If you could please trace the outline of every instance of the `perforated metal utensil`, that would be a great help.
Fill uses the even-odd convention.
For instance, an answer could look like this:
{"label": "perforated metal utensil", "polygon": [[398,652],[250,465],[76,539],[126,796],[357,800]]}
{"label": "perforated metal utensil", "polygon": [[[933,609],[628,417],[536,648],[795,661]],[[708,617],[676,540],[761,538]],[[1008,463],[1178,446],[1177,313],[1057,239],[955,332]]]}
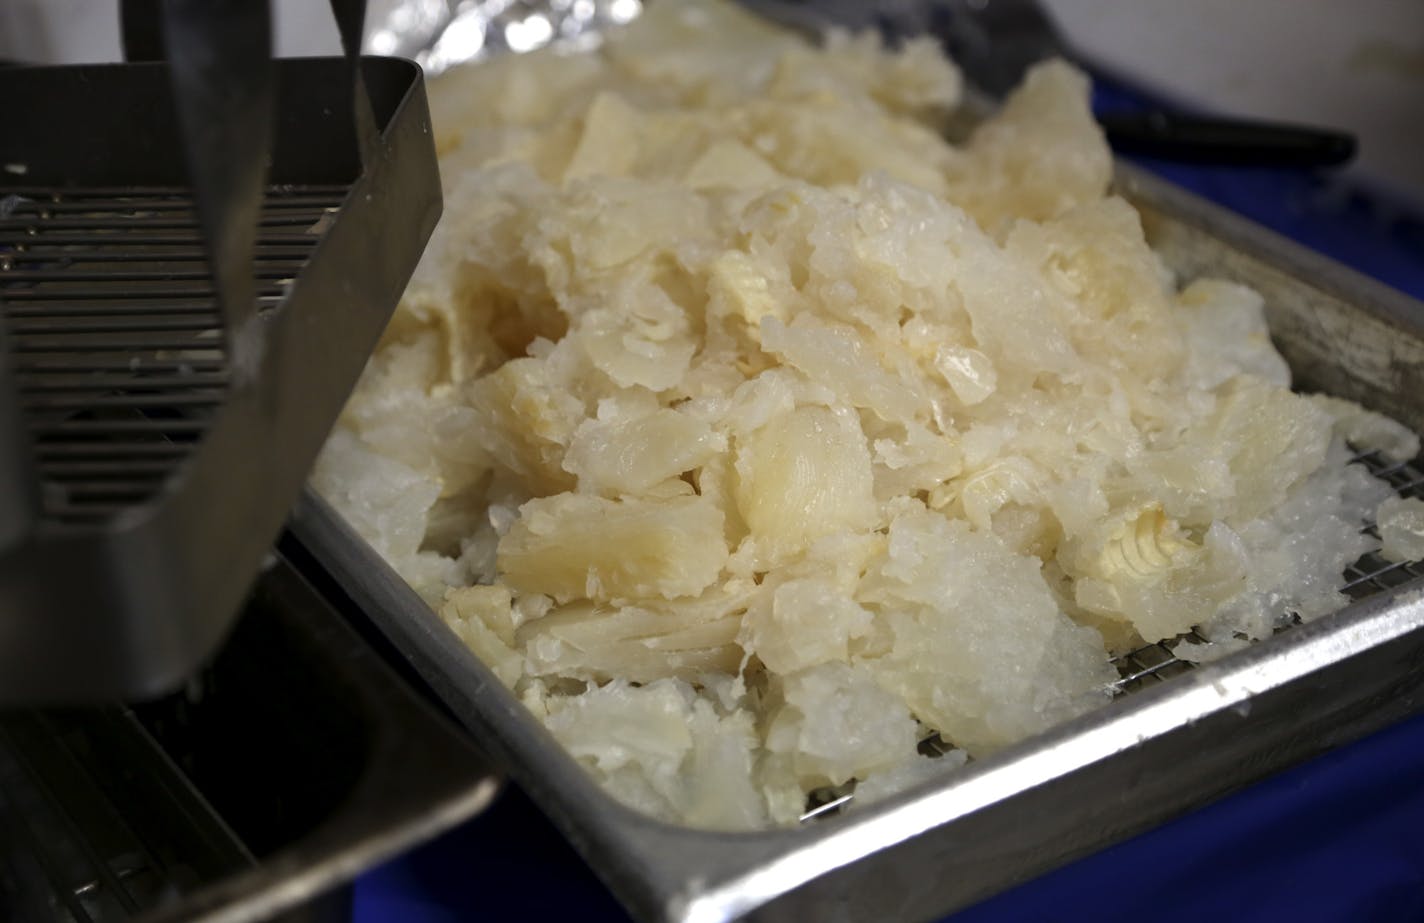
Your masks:
{"label": "perforated metal utensil", "polygon": [[[209,180],[192,181],[169,72],[162,63],[14,69],[0,71],[7,123],[0,146],[0,306],[7,351],[0,367],[0,425],[5,425],[0,467],[16,473],[0,511],[0,704],[148,696],[175,686],[215,647],[265,556],[324,438],[393,308],[440,213],[440,194],[421,75],[409,62],[366,58],[361,67],[375,130],[366,145],[358,145],[352,89],[354,66],[339,58],[276,63],[270,165],[256,206],[223,207]],[[214,227],[235,227],[241,210],[253,218],[246,285],[209,268]]]}

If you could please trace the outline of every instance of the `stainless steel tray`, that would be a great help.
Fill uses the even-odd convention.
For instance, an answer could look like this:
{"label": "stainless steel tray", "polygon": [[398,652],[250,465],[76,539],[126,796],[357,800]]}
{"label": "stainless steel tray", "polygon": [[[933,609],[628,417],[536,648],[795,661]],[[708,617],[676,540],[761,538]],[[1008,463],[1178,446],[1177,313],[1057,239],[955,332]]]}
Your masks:
{"label": "stainless steel tray", "polygon": [[[296,511],[293,529],[508,772],[529,793],[637,918],[666,921],[927,919],[954,910],[1175,816],[1253,780],[1424,709],[1424,568],[1367,561],[1346,578],[1356,602],[1332,616],[1294,628],[1215,663],[1192,669],[1155,644],[1122,658],[1124,695],[1097,711],[956,771],[942,782],[796,829],[737,834],[689,830],[650,820],[611,800],[441,621],[321,499],[308,492]],[[1116,187],[1140,209],[1154,247],[1186,278],[1206,273],[1250,284],[1266,296],[1272,330],[1301,387],[1347,397],[1424,430],[1424,306],[1146,174],[1120,166]],[[1417,466],[1397,466],[1384,472],[1401,490],[1416,490],[1422,481]]]}

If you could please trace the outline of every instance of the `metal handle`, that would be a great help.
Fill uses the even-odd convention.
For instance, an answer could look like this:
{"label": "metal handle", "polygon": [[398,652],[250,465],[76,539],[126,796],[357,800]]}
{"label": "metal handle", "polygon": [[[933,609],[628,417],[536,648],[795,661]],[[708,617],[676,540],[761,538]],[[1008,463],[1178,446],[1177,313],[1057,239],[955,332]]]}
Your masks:
{"label": "metal handle", "polygon": [[130,62],[149,62],[162,61],[165,56],[160,11],[163,0],[120,0],[120,22],[121,42],[125,59]]}
{"label": "metal handle", "polygon": [[167,61],[174,102],[215,294],[224,319],[235,383],[251,380],[261,362],[261,333],[255,324],[256,290],[252,280],[252,264],[272,136],[275,67],[272,60],[272,11],[267,0],[122,0],[120,18],[125,56],[132,61]]}
{"label": "metal handle", "polygon": [[[256,235],[273,133],[274,74],[270,4],[264,0],[123,0],[121,20],[126,53],[131,60],[158,60],[166,56],[170,63],[170,81],[217,301],[224,316],[234,383],[250,381],[261,365],[262,338],[255,322],[256,304],[253,269]],[[366,0],[329,0],[350,66],[356,143],[363,166],[374,154],[378,137],[371,103],[361,74],[360,51],[366,8]]]}
{"label": "metal handle", "polygon": [[164,0],[163,27],[175,104],[217,301],[224,315],[234,380],[239,386],[253,378],[260,364],[261,336],[255,323],[256,303],[253,269],[256,235],[273,132],[274,67],[271,46],[271,10],[264,0]]}
{"label": "metal handle", "polygon": [[374,154],[378,136],[374,113],[361,71],[360,59],[367,5],[365,0],[330,0],[331,6],[350,71],[353,90],[353,110],[357,145],[362,165],[367,165]]}

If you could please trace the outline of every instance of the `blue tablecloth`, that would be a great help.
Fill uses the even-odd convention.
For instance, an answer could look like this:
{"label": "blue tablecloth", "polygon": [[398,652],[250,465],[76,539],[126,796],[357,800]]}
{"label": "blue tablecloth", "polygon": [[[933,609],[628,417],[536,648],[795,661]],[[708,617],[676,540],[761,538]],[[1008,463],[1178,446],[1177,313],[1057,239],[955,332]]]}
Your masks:
{"label": "blue tablecloth", "polygon": [[[1167,923],[1211,921],[1424,921],[1424,720],[1423,715],[1290,770],[1152,831],[1089,857],[955,915],[954,923],[998,923],[1023,920],[1123,919]],[[364,875],[356,882],[354,923],[570,919],[593,923],[628,919],[607,891],[522,794],[511,789],[486,813],[436,841]],[[1170,179],[1424,301],[1424,220],[1329,176],[1296,170],[1196,167],[1141,161]],[[1140,101],[1121,89],[1099,87],[1098,106],[1138,105]]]}

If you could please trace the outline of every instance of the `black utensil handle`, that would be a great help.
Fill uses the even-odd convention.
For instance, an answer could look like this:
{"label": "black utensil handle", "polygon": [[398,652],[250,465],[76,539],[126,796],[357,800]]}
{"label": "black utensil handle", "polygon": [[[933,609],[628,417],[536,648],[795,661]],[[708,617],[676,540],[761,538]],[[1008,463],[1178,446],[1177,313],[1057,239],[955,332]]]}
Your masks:
{"label": "black utensil handle", "polygon": [[130,62],[145,62],[160,61],[165,58],[161,18],[161,0],[120,0],[120,19],[121,41],[125,59]]}
{"label": "black utensil handle", "polygon": [[1227,165],[1324,167],[1341,165],[1352,159],[1356,148],[1355,139],[1349,134],[1319,128],[1253,120],[1207,117],[1157,111],[1100,114],[1098,118],[1112,146],[1119,152],[1193,163]]}

